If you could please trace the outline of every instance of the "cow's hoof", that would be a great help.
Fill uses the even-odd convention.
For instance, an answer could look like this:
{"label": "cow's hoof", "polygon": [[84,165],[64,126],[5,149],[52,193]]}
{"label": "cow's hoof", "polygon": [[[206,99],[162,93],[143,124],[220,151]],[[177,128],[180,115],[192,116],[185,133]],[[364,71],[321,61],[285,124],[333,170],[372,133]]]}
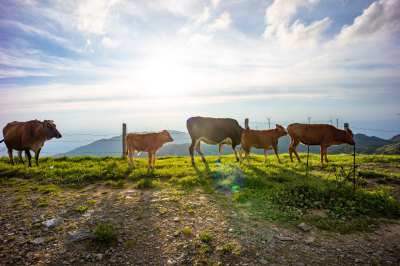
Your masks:
{"label": "cow's hoof", "polygon": [[219,159],[214,162],[216,163],[221,163],[221,160]]}

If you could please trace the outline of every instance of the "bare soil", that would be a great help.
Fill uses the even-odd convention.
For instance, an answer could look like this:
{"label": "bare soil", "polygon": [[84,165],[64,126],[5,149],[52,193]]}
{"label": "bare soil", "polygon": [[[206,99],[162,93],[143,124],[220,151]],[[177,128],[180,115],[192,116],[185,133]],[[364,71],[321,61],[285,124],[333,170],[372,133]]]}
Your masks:
{"label": "bare soil", "polygon": [[[337,265],[349,264],[372,265],[400,265],[400,220],[384,220],[379,229],[371,233],[357,233],[344,235],[312,229],[308,232],[298,228],[286,229],[265,221],[251,220],[246,210],[236,213],[229,195],[219,193],[213,194],[204,194],[199,190],[188,192],[168,188],[159,190],[112,189],[104,187],[104,183],[97,183],[79,191],[66,189],[51,191],[47,194],[36,192],[25,193],[18,190],[16,186],[0,187],[0,265],[7,265],[177,265],[191,265],[195,264],[218,265]],[[68,242],[66,237],[75,232],[96,228],[98,222],[113,225],[118,235],[116,240],[108,244],[96,242],[90,239]],[[59,227],[47,228],[41,222],[62,216],[65,220]],[[201,233],[211,234],[211,240],[207,241],[201,240]],[[87,211],[77,211],[78,206],[87,206]]]}

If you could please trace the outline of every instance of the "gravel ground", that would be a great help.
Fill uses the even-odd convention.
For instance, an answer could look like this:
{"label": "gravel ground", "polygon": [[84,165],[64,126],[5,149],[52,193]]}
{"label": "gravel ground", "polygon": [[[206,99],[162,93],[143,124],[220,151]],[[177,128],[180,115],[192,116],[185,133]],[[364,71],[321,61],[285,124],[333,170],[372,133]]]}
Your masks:
{"label": "gravel ground", "polygon": [[[47,194],[37,192],[24,193],[15,187],[0,187],[0,265],[37,265],[41,264],[62,265],[189,265],[197,264],[224,265],[338,265],[349,264],[372,265],[400,265],[400,220],[390,220],[383,222],[379,229],[372,233],[357,233],[346,235],[320,231],[312,228],[295,228],[291,230],[279,227],[266,221],[256,221],[248,219],[246,213],[235,213],[231,205],[230,195],[219,194],[213,195],[204,194],[199,190],[187,192],[167,188],[158,190],[109,189],[99,183],[78,192],[74,190],[62,190],[52,191]],[[88,238],[94,234],[87,231],[96,227],[98,222],[113,225],[118,237],[108,245]],[[50,228],[42,223],[58,217],[61,224]],[[77,240],[72,238],[77,231],[83,239]],[[208,234],[209,239],[200,239],[204,233]],[[78,206],[85,206],[82,211],[77,211]]]}

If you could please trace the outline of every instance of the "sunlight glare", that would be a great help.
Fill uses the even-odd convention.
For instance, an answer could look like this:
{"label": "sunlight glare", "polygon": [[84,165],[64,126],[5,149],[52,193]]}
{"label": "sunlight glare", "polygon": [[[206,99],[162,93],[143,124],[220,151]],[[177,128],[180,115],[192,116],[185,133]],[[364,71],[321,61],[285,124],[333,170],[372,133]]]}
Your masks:
{"label": "sunlight glare", "polygon": [[183,66],[177,64],[170,60],[162,59],[153,59],[149,60],[144,64],[143,68],[138,71],[138,77],[135,83],[135,87],[145,94],[157,96],[162,95],[174,95],[190,90],[191,86],[191,73]]}

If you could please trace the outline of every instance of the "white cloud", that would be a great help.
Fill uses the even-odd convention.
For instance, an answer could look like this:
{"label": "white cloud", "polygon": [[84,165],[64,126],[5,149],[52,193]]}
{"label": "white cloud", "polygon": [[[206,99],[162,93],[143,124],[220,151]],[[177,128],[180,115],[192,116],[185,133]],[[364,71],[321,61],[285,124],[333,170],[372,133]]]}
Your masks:
{"label": "white cloud", "polygon": [[208,26],[208,30],[220,30],[228,28],[232,21],[230,17],[230,16],[229,12],[225,11],[211,24]]}
{"label": "white cloud", "polygon": [[104,46],[109,47],[114,47],[118,46],[118,42],[107,37],[103,37],[102,42],[101,42]]}
{"label": "white cloud", "polygon": [[219,4],[220,0],[211,0],[211,3],[214,8]]}
{"label": "white cloud", "polygon": [[263,35],[266,40],[276,40],[285,47],[292,48],[296,48],[304,46],[314,46],[322,35],[329,27],[332,21],[328,18],[316,21],[307,26],[297,19],[291,26],[290,24],[290,20],[296,13],[298,7],[312,5],[318,2],[318,0],[276,0],[273,4],[266,9],[265,18],[267,25],[266,29]]}
{"label": "white cloud", "polygon": [[210,18],[210,7],[206,7],[208,6],[204,7],[203,13],[200,15],[196,17],[196,23],[202,24],[203,23],[209,20]]}
{"label": "white cloud", "polygon": [[373,3],[366,9],[364,10],[362,14],[355,19],[353,24],[348,26],[344,26],[341,31],[336,37],[337,44],[345,44],[363,41],[383,41],[400,32],[400,0],[381,0]]}
{"label": "white cloud", "polygon": [[82,31],[100,35],[105,33],[107,24],[112,18],[111,9],[119,0],[110,1],[104,0],[97,0],[95,1],[81,1],[75,13],[76,24],[78,29]]}

